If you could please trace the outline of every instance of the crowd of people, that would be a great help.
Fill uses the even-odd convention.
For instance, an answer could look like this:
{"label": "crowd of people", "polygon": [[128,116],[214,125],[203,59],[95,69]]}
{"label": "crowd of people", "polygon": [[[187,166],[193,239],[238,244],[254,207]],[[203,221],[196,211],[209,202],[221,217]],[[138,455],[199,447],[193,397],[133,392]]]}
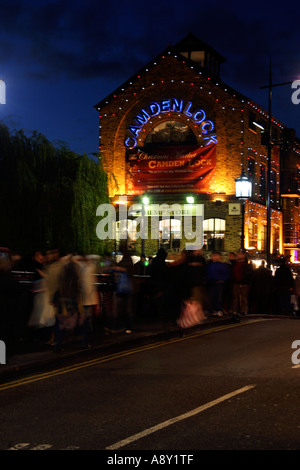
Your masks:
{"label": "crowd of people", "polygon": [[298,314],[298,288],[289,265],[283,257],[274,274],[263,263],[256,269],[243,252],[231,253],[225,261],[221,253],[216,251],[212,252],[209,259],[205,257],[202,249],[183,250],[178,259],[167,263],[167,253],[162,247],[152,259],[142,255],[137,263],[133,263],[131,254],[127,249],[123,249],[121,260],[117,262],[110,253],[105,254],[99,267],[90,256],[61,255],[58,250],[49,251],[46,255],[38,250],[28,261],[20,260],[13,268],[33,273],[31,280],[30,296],[26,297],[27,313],[24,317],[24,303],[15,303],[20,297],[19,285],[12,275],[12,265],[6,260],[0,261],[0,323],[1,339],[9,343],[16,330],[25,325],[31,331],[34,338],[52,345],[55,351],[59,351],[67,331],[77,332],[81,337],[81,347],[90,347],[95,319],[100,318],[105,332],[110,333],[117,331],[133,332],[135,315],[145,315],[161,318],[165,321],[176,321],[180,314],[183,302],[192,299],[197,302],[206,316],[213,315],[222,316],[228,314],[236,317],[250,313],[257,314]]}

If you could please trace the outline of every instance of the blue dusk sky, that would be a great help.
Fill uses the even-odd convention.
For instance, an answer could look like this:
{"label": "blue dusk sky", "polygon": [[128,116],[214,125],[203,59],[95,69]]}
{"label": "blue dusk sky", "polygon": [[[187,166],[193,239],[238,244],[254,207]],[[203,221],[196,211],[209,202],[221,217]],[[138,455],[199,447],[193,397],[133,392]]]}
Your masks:
{"label": "blue dusk sky", "polygon": [[[227,84],[268,110],[268,91],[259,87],[268,84],[270,56],[272,61],[273,83],[280,83],[300,79],[300,33],[299,22],[300,4],[283,2],[244,2],[234,1],[230,2],[191,0],[154,1],[52,0],[0,0],[0,78],[6,83],[6,104],[0,105],[0,121],[13,131],[23,129],[27,134],[37,130],[53,143],[63,141],[73,152],[91,154],[98,151],[98,111],[93,107],[166,48],[169,44],[174,45],[190,32],[214,48],[227,60],[221,67],[221,79]],[[273,88],[272,114],[287,126],[295,129],[300,138],[300,105],[293,104],[291,98],[293,91],[290,84]]]}

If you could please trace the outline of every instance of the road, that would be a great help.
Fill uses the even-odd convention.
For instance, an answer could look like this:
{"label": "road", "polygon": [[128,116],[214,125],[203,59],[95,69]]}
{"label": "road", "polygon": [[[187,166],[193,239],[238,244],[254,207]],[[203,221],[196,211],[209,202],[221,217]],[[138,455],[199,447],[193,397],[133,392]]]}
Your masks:
{"label": "road", "polygon": [[114,355],[102,356],[76,363],[64,368],[30,376],[0,385],[0,407],[1,411],[0,438],[0,450],[107,450],[114,458],[123,450],[135,452],[143,450],[162,452],[167,450],[178,458],[178,451],[225,450],[287,450],[300,448],[299,396],[299,365],[292,363],[292,354],[297,352],[292,346],[293,342],[300,339],[300,321],[291,319],[270,319],[248,321],[196,332],[184,337],[127,350]]}

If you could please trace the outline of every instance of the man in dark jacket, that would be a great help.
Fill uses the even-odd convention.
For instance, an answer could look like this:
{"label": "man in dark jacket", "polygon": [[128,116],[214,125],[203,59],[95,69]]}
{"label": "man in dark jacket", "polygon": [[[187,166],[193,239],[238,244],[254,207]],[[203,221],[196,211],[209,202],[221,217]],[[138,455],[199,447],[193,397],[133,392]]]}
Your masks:
{"label": "man in dark jacket", "polygon": [[214,315],[222,316],[224,308],[224,290],[226,281],[229,279],[230,273],[230,266],[222,261],[221,253],[214,251],[211,256],[211,260],[207,265],[207,279],[209,291],[210,307]]}
{"label": "man in dark jacket", "polygon": [[233,304],[232,308],[234,314],[240,313],[240,314],[244,315],[248,314],[249,310],[249,293],[253,278],[253,266],[249,263],[245,253],[241,251],[237,252],[236,261],[233,266],[232,271],[233,298]]}
{"label": "man in dark jacket", "polygon": [[294,287],[294,281],[292,273],[290,268],[287,262],[286,258],[282,258],[280,265],[275,272],[274,280],[275,280],[276,297],[278,302],[278,310],[274,312],[279,314],[286,315],[291,314],[291,302],[290,304],[291,297]]}

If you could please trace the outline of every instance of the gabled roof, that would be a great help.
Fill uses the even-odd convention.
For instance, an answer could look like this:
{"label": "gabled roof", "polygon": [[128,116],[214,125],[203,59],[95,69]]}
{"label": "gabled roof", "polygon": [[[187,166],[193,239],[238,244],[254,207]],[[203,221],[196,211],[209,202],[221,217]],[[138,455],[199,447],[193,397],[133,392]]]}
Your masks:
{"label": "gabled roof", "polygon": [[[152,60],[136,73],[127,80],[108,96],[93,106],[98,110],[105,104],[109,102],[114,96],[122,91],[129,86],[148,70],[164,59],[164,57],[171,55],[181,63],[183,63],[187,66],[192,67],[195,71],[213,79],[212,74],[198,63],[182,55],[181,52],[187,52],[186,47],[189,47],[188,51],[197,50],[203,50],[208,51],[216,56],[221,63],[225,60],[219,53],[199,39],[190,32],[186,37],[174,46],[170,45]],[[233,94],[237,96],[240,94],[237,91],[233,90]],[[230,86],[223,85],[229,90]],[[221,82],[218,78],[218,83],[221,84]]]}
{"label": "gabled roof", "polygon": [[[152,60],[127,80],[114,91],[95,105],[93,106],[98,110],[104,105],[108,103],[117,95],[122,92],[140,77],[146,73],[150,69],[154,67],[166,57],[171,55],[182,64],[187,67],[192,68],[195,72],[200,74],[210,80],[210,83],[214,83],[235,98],[241,102],[248,102],[254,109],[259,110],[264,113],[266,113],[262,106],[258,105],[251,99],[225,83],[218,77],[214,77],[205,67],[181,54],[181,52],[186,52],[196,50],[203,50],[209,52],[219,59],[220,63],[225,61],[224,57],[211,47],[199,39],[190,32],[187,36],[174,46],[170,45]],[[276,121],[282,125],[277,118],[273,121],[276,125]],[[188,46],[189,50],[185,50]]]}

